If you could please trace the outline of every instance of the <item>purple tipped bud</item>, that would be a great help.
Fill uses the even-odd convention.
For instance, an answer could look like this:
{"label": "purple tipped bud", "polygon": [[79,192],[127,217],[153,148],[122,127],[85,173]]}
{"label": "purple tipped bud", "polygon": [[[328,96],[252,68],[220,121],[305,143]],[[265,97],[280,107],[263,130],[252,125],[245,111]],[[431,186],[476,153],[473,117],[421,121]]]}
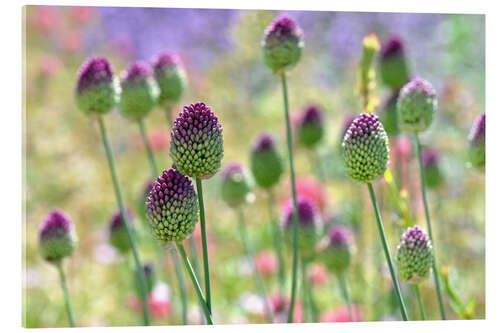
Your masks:
{"label": "purple tipped bud", "polygon": [[425,175],[425,181],[428,187],[435,187],[441,184],[444,180],[439,164],[440,157],[439,152],[431,148],[425,148],[422,153],[422,159]]}
{"label": "purple tipped bud", "polygon": [[392,36],[383,47],[381,53],[381,76],[384,83],[393,89],[398,89],[404,85],[408,81],[409,73],[402,40],[397,36]]}
{"label": "purple tipped bud", "polygon": [[263,42],[264,59],[267,65],[275,72],[293,67],[300,59],[303,47],[302,32],[296,22],[287,15],[283,15],[276,18],[268,27],[265,32],[265,36]]}
{"label": "purple tipped bud", "polygon": [[429,82],[420,78],[415,78],[404,86],[400,91],[397,103],[398,119],[399,128],[404,131],[412,133],[422,132],[428,128],[432,122],[435,113],[437,109],[437,95],[435,90]]}
{"label": "purple tipped bud", "polygon": [[222,160],[224,153],[223,144],[222,127],[219,122],[217,117],[205,103],[198,102],[185,107],[174,122],[173,128],[171,134],[170,156],[180,172],[194,178],[207,179],[211,177],[220,169]]}
{"label": "purple tipped bud", "polygon": [[154,236],[165,243],[172,241],[182,241],[189,237],[194,230],[198,219],[198,203],[196,194],[190,180],[174,168],[163,171],[162,175],[156,180],[146,202],[146,215],[149,221]]}
{"label": "purple tipped bud", "polygon": [[312,148],[318,144],[321,140],[324,134],[324,118],[323,113],[319,107],[315,106],[307,106],[303,112],[300,116],[297,126],[297,134],[299,142],[303,145],[309,148]]}
{"label": "purple tipped bud", "polygon": [[484,167],[485,163],[485,113],[483,113],[476,118],[470,131],[469,138],[468,136],[469,142],[470,159],[472,164],[476,167],[480,168]]}
{"label": "purple tipped bud", "polygon": [[326,264],[327,268],[335,272],[341,272],[348,268],[351,260],[353,237],[350,231],[341,225],[332,227],[325,238],[322,243],[321,250],[323,261]]}
{"label": "purple tipped bud", "polygon": [[84,112],[88,114],[92,112],[101,113],[105,113],[109,111],[115,106],[119,99],[120,88],[118,83],[114,76],[110,63],[105,58],[99,57],[92,57],[85,61],[80,68],[78,72],[78,77],[76,93],[77,103],[80,109]]}
{"label": "purple tipped bud", "polygon": [[[153,289],[153,287],[155,283],[155,272],[154,267],[151,263],[147,263],[142,266],[145,278],[146,286],[146,290],[149,295]],[[139,275],[137,274],[138,272],[136,268],[134,276],[134,285],[136,293],[140,296],[141,292]]]}
{"label": "purple tipped bud", "polygon": [[50,262],[58,261],[65,257],[70,256],[72,253],[76,244],[76,237],[74,225],[69,216],[60,210],[54,210],[48,214],[42,223],[39,228],[39,243],[41,255],[44,259]]}
{"label": "purple tipped bud", "polygon": [[405,233],[401,236],[401,240],[397,248],[396,261],[400,278],[404,281],[409,283],[416,284],[420,283],[427,277],[432,265],[433,260],[432,245],[430,240],[426,233],[417,226],[407,229]]}
{"label": "purple tipped bud", "polygon": [[342,145],[344,158],[347,172],[351,178],[357,181],[368,183],[382,176],[387,167],[389,156],[388,138],[383,126],[376,115],[372,114],[363,113],[353,120],[346,134]]}
{"label": "purple tipped bud", "polygon": [[221,192],[223,200],[231,207],[236,207],[250,201],[252,194],[253,183],[246,169],[240,163],[230,163],[221,173],[222,180],[221,185]]}
{"label": "purple tipped bud", "polygon": [[187,78],[185,72],[178,56],[167,52],[159,53],[153,60],[152,63],[155,78],[159,86],[160,90],[159,103],[167,102],[175,103],[179,101],[184,91],[187,84]]}
{"label": "purple tipped bud", "polygon": [[[126,253],[131,249],[131,245],[125,225],[121,215],[120,210],[116,210],[114,214],[111,216],[109,224],[109,241],[111,245],[117,249],[122,253]],[[133,220],[133,214],[130,209],[126,208],[125,212],[127,219],[127,221],[131,223]]]}
{"label": "purple tipped bud", "polygon": [[284,169],[282,157],[276,146],[276,141],[274,137],[268,133],[263,133],[258,136],[254,142],[250,156],[250,167],[257,185],[263,188],[270,188],[279,182],[280,178],[283,173]]}

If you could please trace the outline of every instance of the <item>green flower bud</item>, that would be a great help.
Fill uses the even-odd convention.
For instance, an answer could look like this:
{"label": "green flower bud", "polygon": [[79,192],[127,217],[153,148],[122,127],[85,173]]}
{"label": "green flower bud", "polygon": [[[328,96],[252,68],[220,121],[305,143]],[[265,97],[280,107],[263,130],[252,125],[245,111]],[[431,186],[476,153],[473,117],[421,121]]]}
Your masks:
{"label": "green flower bud", "polygon": [[437,109],[437,98],[435,90],[429,82],[419,78],[415,78],[404,86],[401,90],[398,99],[397,104],[399,128],[403,131],[414,133],[422,132],[428,128],[432,122],[435,113]]}

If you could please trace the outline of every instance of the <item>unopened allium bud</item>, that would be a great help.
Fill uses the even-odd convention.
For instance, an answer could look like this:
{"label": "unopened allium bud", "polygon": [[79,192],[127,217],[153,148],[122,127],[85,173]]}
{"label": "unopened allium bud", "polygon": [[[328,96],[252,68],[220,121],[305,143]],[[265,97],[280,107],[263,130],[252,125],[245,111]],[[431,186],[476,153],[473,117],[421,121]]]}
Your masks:
{"label": "unopened allium bud", "polygon": [[403,86],[408,81],[409,71],[405,56],[404,46],[402,40],[397,36],[392,36],[382,48],[380,60],[381,77],[383,82],[392,89],[397,90]]}
{"label": "unopened allium bud", "polygon": [[152,71],[148,64],[143,62],[134,62],[122,73],[121,84],[120,110],[123,115],[134,120],[138,120],[146,116],[154,107],[156,105],[159,93],[159,89],[153,77]]}
{"label": "unopened allium bud", "polygon": [[[109,224],[109,241],[111,245],[117,249],[122,253],[126,253],[131,249],[131,245],[125,225],[124,221],[120,212],[118,209],[111,217]],[[127,219],[127,221],[132,222],[133,218],[132,210],[126,209],[125,212]]]}
{"label": "unopened allium bud", "polygon": [[[145,278],[146,288],[146,290],[148,294],[152,291],[155,281],[155,272],[154,268],[152,264],[149,263],[142,266]],[[137,269],[135,270],[134,279],[134,287],[138,295],[140,295],[141,294],[140,281]]]}
{"label": "unopened allium bud", "polygon": [[276,145],[276,141],[273,136],[267,133],[263,133],[258,136],[253,145],[250,157],[250,164],[251,170],[257,185],[266,189],[270,188],[279,182],[280,178],[284,171],[283,160],[281,155]]}
{"label": "unopened allium bud", "polygon": [[485,163],[485,113],[483,113],[476,118],[470,131],[469,138],[469,151],[471,163],[476,167],[484,167]]}
{"label": "unopened allium bud", "polygon": [[425,181],[428,187],[435,187],[441,184],[444,179],[439,166],[439,161],[440,157],[439,153],[435,150],[431,148],[425,148],[422,153],[422,159],[425,175]]}
{"label": "unopened allium bud", "polygon": [[[306,197],[300,196],[297,199],[299,238],[298,248],[302,258],[306,260],[310,259],[314,256],[317,239],[318,238],[319,220],[318,212],[317,208],[311,200]],[[294,208],[292,199],[290,199],[285,206],[281,224],[287,239],[290,243],[292,238],[293,220]]]}
{"label": "unopened allium bud", "polygon": [[399,128],[398,121],[397,106],[397,102],[399,95],[399,90],[395,90],[390,94],[380,110],[378,114],[379,118],[382,123],[387,134],[390,137],[398,135],[400,133]]}
{"label": "unopened allium bud", "polygon": [[304,44],[302,38],[302,31],[293,19],[286,15],[283,15],[276,18],[268,27],[265,32],[265,36],[262,43],[265,62],[274,73],[291,68],[297,64],[301,56]]}
{"label": "unopened allium bud", "polygon": [[327,268],[335,272],[341,272],[348,268],[351,260],[353,238],[351,232],[346,227],[340,226],[333,226],[330,230],[323,241],[321,242],[320,249],[323,260]]}
{"label": "unopened allium bud", "polygon": [[436,92],[430,83],[420,78],[415,78],[404,86],[400,91],[397,103],[398,117],[399,128],[404,131],[414,133],[422,132],[427,129],[432,122],[435,113],[437,109],[437,97]]}
{"label": "unopened allium bud", "polygon": [[322,111],[316,106],[308,106],[302,113],[298,121],[297,128],[297,135],[299,143],[303,145],[308,148],[311,148],[317,145],[321,140],[324,134],[324,119]]}
{"label": "unopened allium bud", "polygon": [[417,284],[423,281],[427,276],[431,268],[433,260],[432,245],[430,240],[426,233],[417,226],[407,229],[405,233],[401,236],[401,240],[397,248],[396,261],[400,278],[404,281],[413,284]]}
{"label": "unopened allium bud", "polygon": [[174,122],[173,128],[171,134],[170,156],[179,171],[185,175],[202,179],[207,179],[211,177],[220,169],[222,160],[224,153],[223,144],[222,127],[219,122],[217,117],[205,103],[198,102],[185,107]]}
{"label": "unopened allium bud", "polygon": [[346,134],[342,145],[347,174],[356,181],[368,183],[382,176],[387,167],[389,156],[389,149],[387,136],[383,126],[376,115],[364,113],[358,116],[351,124]]}
{"label": "unopened allium bud", "polygon": [[84,113],[89,114],[93,112],[101,114],[108,112],[117,104],[119,100],[120,88],[118,80],[114,77],[112,68],[107,59],[100,57],[92,57],[85,61],[81,66],[78,72],[78,79],[76,93],[77,103],[79,107]]}
{"label": "unopened allium bud", "polygon": [[231,207],[236,207],[250,201],[252,194],[253,182],[247,170],[240,163],[230,163],[221,173],[222,180],[221,185],[221,192],[223,200]]}
{"label": "unopened allium bud", "polygon": [[146,214],[151,226],[153,235],[158,239],[166,243],[172,241],[182,241],[189,237],[194,230],[198,219],[198,203],[196,194],[190,180],[178,171],[174,169],[164,170],[161,176],[157,178],[150,193],[146,202]]}
{"label": "unopened allium bud", "polygon": [[39,243],[41,256],[46,260],[50,262],[55,262],[60,260],[63,258],[71,255],[76,244],[76,235],[74,225],[69,216],[60,210],[54,210],[47,215],[45,219],[41,224],[39,228]]}
{"label": "unopened allium bud", "polygon": [[152,64],[155,78],[159,86],[160,90],[159,102],[161,103],[168,102],[175,103],[179,101],[184,91],[187,84],[187,77],[178,56],[170,53],[165,52],[159,54],[153,59]]}

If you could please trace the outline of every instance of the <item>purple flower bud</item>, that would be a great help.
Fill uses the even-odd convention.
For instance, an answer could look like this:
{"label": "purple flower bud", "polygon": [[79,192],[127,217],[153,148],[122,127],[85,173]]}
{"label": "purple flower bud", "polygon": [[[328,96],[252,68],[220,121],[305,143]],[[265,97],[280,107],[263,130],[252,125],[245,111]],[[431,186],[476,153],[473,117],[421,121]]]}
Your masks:
{"label": "purple flower bud", "polygon": [[74,225],[69,216],[60,210],[54,210],[48,214],[42,223],[39,228],[39,243],[41,255],[44,259],[50,262],[54,262],[71,255],[76,244],[76,237]]}
{"label": "purple flower bud", "polygon": [[168,170],[164,170],[161,176],[155,182],[146,202],[146,214],[150,223],[153,235],[158,239],[166,243],[172,241],[182,241],[189,237],[194,230],[198,219],[198,203],[196,194],[190,180],[178,171],[173,168]]}
{"label": "purple flower bud", "polygon": [[296,22],[287,15],[283,15],[276,18],[268,27],[265,32],[265,36],[263,42],[264,59],[267,65],[275,72],[293,67],[300,59],[303,47],[302,32]]}
{"label": "purple flower bud", "polygon": [[[110,219],[109,226],[109,241],[111,245],[117,249],[122,253],[126,253],[131,249],[131,245],[125,225],[121,215],[120,210],[116,210]],[[130,209],[126,208],[125,213],[128,221],[132,224],[133,218],[133,214]]]}
{"label": "purple flower bud", "polygon": [[324,117],[322,112],[319,107],[311,105],[305,108],[305,109],[300,116],[297,126],[297,136],[300,143],[308,148],[312,148],[318,144],[321,140],[324,134]]}
{"label": "purple flower bud", "polygon": [[276,146],[276,140],[271,134],[263,132],[254,141],[250,157],[250,167],[253,175],[258,186],[265,188],[270,188],[279,182],[280,178],[283,173],[284,169],[282,157]]}
{"label": "purple flower bud", "polygon": [[444,180],[441,170],[439,166],[439,161],[440,157],[439,152],[431,148],[424,148],[422,154],[422,159],[425,175],[425,181],[428,187],[435,187],[441,184]]}
{"label": "purple flower bud", "polygon": [[406,282],[416,284],[421,283],[427,276],[431,268],[433,260],[432,247],[431,241],[425,232],[421,230],[418,226],[415,226],[407,229],[405,233],[401,236],[401,240],[397,248],[396,261],[400,278]]}
{"label": "purple flower bud", "polygon": [[170,156],[180,172],[186,175],[202,179],[207,179],[211,177],[220,169],[222,160],[224,153],[223,144],[222,127],[219,122],[217,117],[205,103],[199,102],[185,107],[174,122],[173,128],[171,134]]}
{"label": "purple flower bud", "polygon": [[404,131],[412,133],[422,132],[428,128],[432,122],[435,113],[437,109],[437,95],[435,90],[429,82],[420,78],[415,78],[404,86],[400,91],[397,103],[398,120],[399,128]]}
{"label": "purple flower bud", "polygon": [[179,101],[184,91],[187,84],[187,78],[185,72],[178,56],[167,52],[159,53],[152,61],[152,64],[155,78],[160,88],[160,94],[159,101],[160,103],[167,102],[175,103]]}
{"label": "purple flower bud", "polygon": [[223,200],[231,207],[236,207],[249,201],[251,197],[251,192],[253,187],[253,183],[246,169],[240,163],[230,163],[221,173],[222,180],[221,185],[221,192]]}
{"label": "purple flower bud", "polygon": [[470,131],[468,139],[469,139],[469,153],[471,162],[475,167],[479,168],[483,168],[485,164],[485,113],[483,113],[476,118]]}
{"label": "purple flower bud", "polygon": [[[146,290],[149,295],[153,289],[153,287],[155,283],[155,272],[153,264],[149,263],[147,263],[142,266],[145,278],[146,286]],[[134,280],[134,287],[136,292],[139,297],[141,293],[140,281],[137,269],[135,269]]]}
{"label": "purple flower bud", "polygon": [[381,76],[384,83],[393,89],[397,90],[401,87],[408,81],[409,71],[407,64],[402,40],[397,36],[392,36],[382,48],[381,57]]}
{"label": "purple flower bud", "polygon": [[120,90],[118,82],[114,77],[112,68],[107,59],[100,57],[92,57],[85,61],[80,68],[78,72],[78,77],[76,93],[77,103],[80,109],[84,112],[88,114],[92,112],[101,113],[105,113],[109,111],[115,106],[119,99],[119,94]]}
{"label": "purple flower bud", "polygon": [[353,236],[349,230],[342,226],[338,225],[331,228],[322,244],[321,248],[322,260],[329,269],[335,272],[341,272],[348,268],[351,260]]}

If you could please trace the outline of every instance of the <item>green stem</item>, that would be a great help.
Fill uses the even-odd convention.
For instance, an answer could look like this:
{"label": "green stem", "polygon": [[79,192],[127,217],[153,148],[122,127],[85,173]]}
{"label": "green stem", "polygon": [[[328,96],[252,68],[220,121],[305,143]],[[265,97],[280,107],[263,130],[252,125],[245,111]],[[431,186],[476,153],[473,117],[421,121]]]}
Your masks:
{"label": "green stem", "polygon": [[346,306],[348,310],[349,319],[351,322],[355,320],[354,319],[352,312],[352,305],[349,292],[345,278],[343,274],[344,273],[337,273],[337,276],[342,295],[346,304]]}
{"label": "green stem", "polygon": [[417,299],[422,320],[426,320],[426,317],[423,303],[419,289],[419,288],[418,284],[414,284],[414,291]]}
{"label": "green stem", "polygon": [[207,241],[206,228],[204,206],[202,184],[201,179],[196,178],[196,183],[200,214],[200,219],[202,242],[204,272],[205,290],[205,297],[207,306],[210,313],[211,313],[211,301],[210,282],[210,278],[208,258],[208,252]]}
{"label": "green stem", "polygon": [[197,295],[200,304],[204,312],[206,320],[209,325],[213,325],[213,323],[210,310],[209,311],[208,305],[203,297],[202,291],[200,286],[187,255],[184,247],[181,241],[176,243],[176,244],[180,254],[184,262],[187,271],[191,279]]}
{"label": "green stem", "polygon": [[[189,241],[191,258],[192,258],[193,266],[195,274],[197,277],[201,276],[200,268],[200,264],[198,258],[198,253],[196,241],[194,237],[190,237],[188,241]],[[203,324],[204,323],[203,316],[204,318],[203,311],[203,310],[200,306],[201,316],[201,323]]]}
{"label": "green stem", "polygon": [[280,289],[283,289],[285,282],[285,277],[284,262],[282,250],[282,246],[281,231],[274,213],[275,201],[274,194],[270,188],[268,191],[268,204],[269,216],[271,220],[272,237],[278,261],[278,276]]}
{"label": "green stem", "polygon": [[308,300],[308,304],[310,309],[311,317],[312,322],[318,322],[318,317],[317,313],[318,313],[313,293],[312,287],[309,281],[308,274],[307,276],[308,268],[308,263],[307,261],[302,259],[302,267],[303,265],[302,271],[304,287],[306,291],[306,293]]}
{"label": "green stem", "polygon": [[289,112],[288,98],[286,78],[285,72],[281,72],[281,77],[283,93],[284,107],[287,135],[287,142],[289,162],[292,195],[293,199],[294,212],[293,215],[293,237],[292,241],[293,247],[292,270],[292,280],[290,304],[288,315],[288,323],[293,322],[293,315],[295,303],[297,280],[298,258],[298,233],[297,198],[295,180],[295,176],[293,156],[292,133]]}
{"label": "green stem", "polygon": [[308,296],[306,284],[307,276],[305,269],[305,265],[303,263],[301,266],[301,276],[302,280],[301,287],[302,307],[303,311],[303,322],[307,323],[310,319],[309,318],[309,314],[311,309],[309,305],[309,301]]}
{"label": "green stem", "polygon": [[58,270],[60,277],[61,286],[63,290],[65,300],[65,304],[69,319],[70,325],[71,327],[75,327],[74,315],[73,314],[70,298],[67,286],[65,275],[62,266],[62,261],[60,260],[55,263],[55,265]]}
{"label": "green stem", "polygon": [[432,231],[430,216],[427,198],[426,191],[425,175],[425,171],[423,166],[422,157],[421,146],[419,138],[418,133],[414,135],[417,148],[418,160],[420,172],[421,188],[427,226],[429,237],[432,243],[434,250],[433,257],[433,273],[436,289],[439,305],[441,317],[444,321],[446,318],[444,307],[444,303],[442,297],[440,281],[437,268],[436,257],[436,245],[433,238]]}
{"label": "green stem", "polygon": [[273,316],[268,303],[265,287],[255,261],[255,252],[250,242],[246,228],[243,211],[241,209],[237,209],[239,224],[240,235],[242,239],[248,257],[251,261],[253,266],[253,271],[255,280],[256,280],[260,295],[264,302],[264,308],[267,319],[270,323],[273,323]]}
{"label": "green stem", "polygon": [[380,214],[373,187],[371,183],[367,183],[376,218],[377,224],[385,255],[386,259],[390,272],[395,292],[396,292],[399,304],[402,317],[405,322],[408,318],[405,306],[397,279],[395,273],[387,242]]}
{"label": "green stem", "polygon": [[187,297],[186,286],[182,272],[182,268],[180,260],[179,255],[178,253],[172,253],[172,256],[174,260],[175,268],[178,281],[180,294],[181,295],[182,315],[183,323],[184,325],[188,324],[188,310]]}
{"label": "green stem", "polygon": [[138,123],[140,130],[143,142],[146,148],[148,158],[150,165],[151,170],[153,177],[153,179],[156,179],[159,175],[159,170],[156,163],[149,141],[147,137],[146,130],[145,128],[143,119],[142,118],[138,120]]}
{"label": "green stem", "polygon": [[135,239],[129,222],[125,210],[122,197],[112,153],[103,119],[99,115],[98,120],[109,166],[111,172],[114,189],[116,198],[128,237],[130,242],[135,263],[138,272],[141,297],[143,311],[144,323],[145,327],[150,325],[150,319],[147,301],[146,282],[145,276],[139,256]]}

